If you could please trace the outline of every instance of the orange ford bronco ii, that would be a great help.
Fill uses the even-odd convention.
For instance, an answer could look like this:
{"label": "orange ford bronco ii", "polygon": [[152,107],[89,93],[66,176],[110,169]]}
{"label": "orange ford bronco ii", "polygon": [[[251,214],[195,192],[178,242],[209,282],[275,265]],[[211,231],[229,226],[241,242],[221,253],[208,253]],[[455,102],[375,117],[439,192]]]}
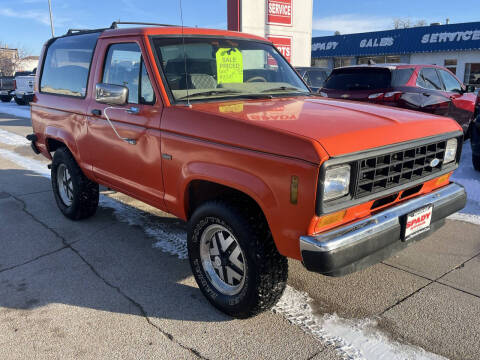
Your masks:
{"label": "orange ford bronco ii", "polygon": [[31,112],[34,135],[29,135],[33,150],[51,159],[51,178],[55,199],[62,213],[73,220],[87,218],[95,213],[99,198],[99,184],[117,190],[188,221],[188,248],[191,267],[200,289],[210,302],[225,313],[238,317],[252,316],[273,306],[282,294],[287,282],[287,257],[300,260],[308,270],[331,276],[341,276],[377,262],[432,233],[443,224],[445,218],[465,206],[466,196],[464,188],[448,180],[459,162],[463,133],[459,125],[452,119],[382,106],[316,97],[271,43],[262,38],[237,32],[164,26],[117,29],[115,22],[111,28],[85,31],[71,30],[64,36],[50,39],[44,46],[36,79],[36,90]]}

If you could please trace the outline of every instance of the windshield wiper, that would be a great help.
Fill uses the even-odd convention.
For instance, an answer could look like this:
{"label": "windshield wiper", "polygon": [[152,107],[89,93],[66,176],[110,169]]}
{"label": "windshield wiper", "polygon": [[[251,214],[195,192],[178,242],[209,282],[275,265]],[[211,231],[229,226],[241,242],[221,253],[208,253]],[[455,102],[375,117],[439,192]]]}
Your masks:
{"label": "windshield wiper", "polygon": [[307,92],[295,87],[281,86],[279,87],[272,88],[266,89],[261,91],[261,93],[264,93],[272,91],[293,91],[291,90],[304,94],[310,94],[310,92]]}
{"label": "windshield wiper", "polygon": [[181,100],[185,99],[190,98],[201,96],[216,95],[223,94],[227,95],[234,94],[242,94],[242,92],[238,91],[226,90],[228,91],[210,90],[209,91],[205,91],[191,94],[180,97],[175,100]]}

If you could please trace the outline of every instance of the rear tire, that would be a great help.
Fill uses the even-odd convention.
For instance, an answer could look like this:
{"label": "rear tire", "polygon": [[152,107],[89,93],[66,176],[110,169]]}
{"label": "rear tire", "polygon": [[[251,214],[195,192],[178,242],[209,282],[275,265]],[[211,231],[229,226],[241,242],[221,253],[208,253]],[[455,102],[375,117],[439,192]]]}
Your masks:
{"label": "rear tire", "polygon": [[10,102],[12,98],[12,96],[10,95],[2,95],[1,97],[0,95],[0,100],[3,102]]}
{"label": "rear tire", "polygon": [[15,96],[14,95],[14,99],[18,106],[19,105],[26,105],[25,101],[24,100],[19,98]]}
{"label": "rear tire", "polygon": [[98,184],[88,179],[83,173],[70,152],[67,148],[61,147],[55,151],[51,168],[51,181],[54,194],[57,205],[64,216],[73,220],[78,220],[87,218],[94,215],[98,206],[99,198],[99,188]]}
{"label": "rear tire", "polygon": [[200,289],[209,302],[224,313],[237,318],[245,318],[253,316],[269,309],[279,300],[286,286],[288,271],[288,260],[278,252],[263,215],[257,211],[244,206],[234,206],[224,201],[209,201],[200,206],[194,213],[188,224],[188,249],[191,268]]}

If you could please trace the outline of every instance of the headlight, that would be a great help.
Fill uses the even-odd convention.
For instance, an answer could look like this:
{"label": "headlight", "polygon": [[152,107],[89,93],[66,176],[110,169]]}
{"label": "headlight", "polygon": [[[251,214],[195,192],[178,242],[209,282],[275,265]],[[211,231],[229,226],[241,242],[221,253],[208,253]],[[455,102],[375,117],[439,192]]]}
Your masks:
{"label": "headlight", "polygon": [[349,193],[350,177],[350,173],[351,169],[350,165],[342,165],[327,169],[325,173],[324,188],[323,200],[326,201],[342,197]]}
{"label": "headlight", "polygon": [[456,159],[457,144],[457,140],[458,139],[455,138],[448,140],[446,146],[444,158],[444,164],[450,163]]}

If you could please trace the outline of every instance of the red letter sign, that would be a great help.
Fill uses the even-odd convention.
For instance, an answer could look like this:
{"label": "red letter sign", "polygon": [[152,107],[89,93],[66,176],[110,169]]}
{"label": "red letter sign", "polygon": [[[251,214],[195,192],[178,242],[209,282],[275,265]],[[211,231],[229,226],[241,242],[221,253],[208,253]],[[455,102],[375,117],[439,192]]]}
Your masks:
{"label": "red letter sign", "polygon": [[268,40],[270,40],[274,45],[290,63],[291,60],[291,38],[289,37],[272,36],[268,35]]}
{"label": "red letter sign", "polygon": [[267,0],[267,12],[268,16],[267,19],[267,23],[270,24],[284,25],[291,26],[292,24],[292,0]]}

